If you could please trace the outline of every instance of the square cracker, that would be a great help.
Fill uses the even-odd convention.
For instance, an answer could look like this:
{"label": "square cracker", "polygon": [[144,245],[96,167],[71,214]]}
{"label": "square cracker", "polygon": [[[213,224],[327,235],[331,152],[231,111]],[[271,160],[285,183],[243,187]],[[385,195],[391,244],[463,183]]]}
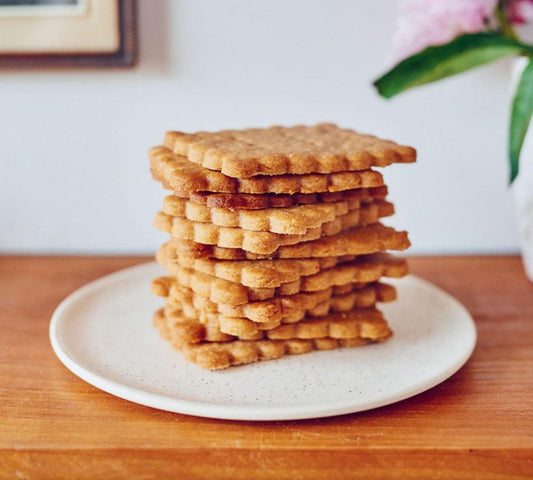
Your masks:
{"label": "square cracker", "polygon": [[329,174],[283,175],[259,175],[248,178],[236,178],[225,175],[219,171],[210,170],[189,160],[184,156],[173,153],[169,148],[162,146],[151,147],[149,153],[152,176],[163,184],[164,188],[180,192],[187,195],[197,192],[237,193],[248,194],[293,194],[297,193],[308,194],[323,192],[337,192],[354,189],[383,186],[383,176],[378,172],[371,169],[356,171],[342,171]]}
{"label": "square cracker", "polygon": [[191,161],[208,169],[219,171],[230,177],[239,178],[247,178],[259,175],[307,174],[314,173],[328,174],[333,172],[365,170],[373,166],[383,167],[395,163],[408,163],[416,161],[416,149],[370,135],[361,134],[349,129],[342,129],[333,124],[324,123],[313,126],[306,126],[258,128],[189,134],[175,131],[167,132],[165,139],[165,145]]}
{"label": "square cracker", "polygon": [[[381,315],[379,311],[375,311],[374,318],[367,322],[361,322],[357,319],[343,318],[334,325],[317,319],[310,321],[315,324],[310,328],[302,328],[294,325],[284,326],[279,339],[259,338],[264,336],[260,333],[257,339],[249,340],[231,340],[231,336],[214,335],[213,341],[205,341],[205,336],[211,333],[206,331],[205,327],[193,322],[184,323],[178,331],[170,325],[161,310],[154,315],[153,323],[159,330],[162,337],[171,342],[172,346],[181,351],[186,359],[195,363],[203,368],[215,370],[231,366],[279,358],[287,354],[298,354],[307,353],[313,350],[329,350],[342,347],[351,347],[384,341],[389,338],[392,334],[385,319]],[[316,338],[289,338],[293,334],[300,334],[299,330],[308,330],[309,335],[302,335],[306,337],[320,337]],[[330,336],[322,336],[332,330],[332,326],[335,332],[340,334],[337,338]],[[343,325],[350,322],[354,325]]]}

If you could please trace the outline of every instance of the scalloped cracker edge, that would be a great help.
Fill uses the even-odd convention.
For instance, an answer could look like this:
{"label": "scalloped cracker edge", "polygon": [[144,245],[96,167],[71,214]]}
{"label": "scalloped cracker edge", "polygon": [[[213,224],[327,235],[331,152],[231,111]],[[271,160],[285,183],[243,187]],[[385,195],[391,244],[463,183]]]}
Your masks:
{"label": "scalloped cracker edge", "polygon": [[247,178],[259,175],[308,174],[314,173],[329,174],[334,172],[364,170],[374,166],[383,167],[395,163],[410,163],[416,161],[416,152],[414,148],[402,145],[370,135],[363,134],[328,123],[311,126],[256,128],[240,130],[227,130],[216,132],[201,132],[190,134],[174,131],[167,132],[165,136],[165,145],[194,163],[234,178]]}

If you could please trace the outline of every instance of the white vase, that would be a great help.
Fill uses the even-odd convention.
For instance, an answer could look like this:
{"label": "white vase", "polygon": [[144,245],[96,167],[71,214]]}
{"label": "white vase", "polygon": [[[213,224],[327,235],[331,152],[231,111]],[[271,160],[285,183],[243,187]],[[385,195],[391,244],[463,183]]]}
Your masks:
{"label": "white vase", "polygon": [[[530,126],[523,145],[520,157],[519,174],[513,183],[511,189],[515,207],[518,228],[520,239],[523,262],[527,277],[533,282],[533,121]],[[526,58],[518,58],[513,69],[512,94],[513,96],[520,76],[527,63]]]}

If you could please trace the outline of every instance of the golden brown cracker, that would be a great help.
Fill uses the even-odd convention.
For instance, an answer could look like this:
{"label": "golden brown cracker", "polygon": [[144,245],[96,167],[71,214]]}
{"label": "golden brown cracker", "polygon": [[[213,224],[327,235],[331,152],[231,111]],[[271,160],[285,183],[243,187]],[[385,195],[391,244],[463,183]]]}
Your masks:
{"label": "golden brown cracker", "polygon": [[367,254],[389,250],[406,250],[410,245],[407,232],[397,230],[378,223],[354,228],[339,233],[335,235],[323,237],[319,239],[290,246],[282,246],[270,254],[262,255],[255,254],[241,249],[235,249],[203,244],[191,241],[171,238],[170,243],[176,250],[177,254],[195,258],[214,258],[224,260],[248,260],[288,258],[312,258]]}
{"label": "golden brown cracker", "polygon": [[166,318],[175,320],[178,324],[183,319],[188,327],[191,322],[195,322],[200,325],[212,326],[219,332],[243,339],[248,339],[255,338],[259,332],[266,330],[271,330],[279,326],[282,322],[276,321],[254,322],[248,319],[241,317],[228,317],[212,312],[204,312],[199,316],[199,312],[188,304],[183,304],[168,302],[163,309]]}
{"label": "golden brown cracker", "polygon": [[[246,311],[255,305],[236,306],[216,304],[203,297],[196,295],[190,290],[181,288],[175,289],[165,305],[165,312],[172,312],[176,309],[186,317],[197,319],[202,323],[219,325],[222,332],[235,335],[253,335],[259,330],[268,330],[281,324],[296,323],[306,318],[319,317],[330,314],[346,312],[356,309],[375,306],[377,301],[389,301],[394,299],[396,295],[395,289],[391,286],[377,283],[354,289],[350,292],[340,295],[331,295],[332,288],[325,291],[314,292],[307,294],[297,294],[293,296],[300,298],[281,297],[276,299],[280,308],[273,311],[273,315],[254,316],[253,320],[246,316]],[[301,309],[295,309],[296,304]],[[290,304],[290,308],[283,308]]]}
{"label": "golden brown cracker", "polygon": [[333,220],[339,216],[345,214],[349,211],[360,207],[360,200],[346,200],[329,203],[317,203],[305,205],[297,205],[285,208],[254,209],[239,209],[213,208],[171,195],[164,198],[162,212],[168,215],[184,217],[194,222],[207,223],[224,227],[234,227],[252,231],[267,231],[282,234],[305,234],[309,229],[318,227],[325,223]]}
{"label": "golden brown cracker", "polygon": [[400,163],[415,162],[417,152],[411,147],[400,145],[392,141],[380,139],[374,136],[361,134],[352,130],[339,128],[335,125],[326,123],[310,126],[257,128],[241,130],[228,130],[216,132],[199,132],[191,135],[179,132],[166,132],[165,145],[189,160],[211,170],[219,171],[228,176],[236,178],[247,178],[259,175],[307,174],[314,173],[327,174],[342,171],[364,170],[374,166],[383,167],[395,162]]}
{"label": "golden brown cracker", "polygon": [[358,332],[358,336],[351,338],[340,338],[325,337],[310,339],[301,339],[295,338],[279,340],[264,339],[260,340],[235,340],[215,342],[203,341],[186,343],[182,341],[183,337],[170,327],[163,316],[156,314],[154,318],[154,324],[159,330],[162,337],[170,341],[172,345],[183,353],[186,359],[195,363],[201,367],[212,370],[226,368],[233,365],[238,365],[279,358],[287,354],[298,354],[307,353],[313,350],[329,350],[341,347],[353,347],[386,340],[393,334],[389,329],[372,325],[367,328],[361,328]]}
{"label": "golden brown cracker", "polygon": [[407,274],[407,264],[404,259],[385,254],[373,254],[375,255],[360,256],[351,262],[323,270],[314,275],[304,276],[295,281],[282,284],[275,288],[254,288],[219,278],[194,270],[182,267],[175,263],[168,262],[160,255],[158,259],[177,280],[181,285],[189,288],[199,295],[204,297],[216,303],[235,305],[242,305],[250,302],[271,299],[277,296],[292,295],[301,291],[313,291],[324,290],[332,286],[343,285],[351,283],[368,283],[377,281],[383,276],[401,277]]}
{"label": "golden brown cracker", "polygon": [[349,210],[346,214],[337,216],[331,221],[326,222],[315,228],[309,228],[303,235],[282,234],[265,231],[253,231],[235,227],[220,227],[211,223],[195,222],[183,217],[175,217],[159,211],[154,220],[156,227],[178,239],[187,240],[203,244],[235,249],[241,249],[259,255],[269,255],[274,252],[280,247],[286,245],[293,245],[320,238],[322,236],[330,236],[359,225],[366,225],[378,222],[381,217],[388,216],[394,213],[393,205],[385,201],[378,201],[366,204],[359,209]]}
{"label": "golden brown cracker", "polygon": [[188,317],[177,306],[173,309],[163,309],[163,313],[172,332],[171,336],[180,336],[180,343],[197,343],[201,341],[227,341],[233,339],[252,339],[256,340],[261,338],[280,339],[305,338],[305,339],[329,337],[343,339],[363,337],[368,338],[378,338],[388,334],[389,328],[381,312],[374,307],[356,308],[340,313],[328,313],[322,316],[304,318],[300,322],[283,325],[273,321],[269,324],[258,324],[245,319],[224,317],[210,314],[202,321],[195,317]]}
{"label": "golden brown cracker", "polygon": [[[322,290],[310,292],[300,292],[292,295],[276,296],[266,300],[254,301],[244,304],[236,305],[212,302],[209,298],[197,294],[189,288],[177,283],[176,279],[172,277],[159,277],[152,282],[152,292],[161,294],[161,289],[155,284],[162,282],[168,285],[168,279],[171,279],[171,286],[163,297],[167,297],[167,305],[177,304],[185,311],[189,317],[202,316],[204,312],[218,313],[223,316],[246,318],[255,322],[262,323],[270,321],[278,321],[282,323],[292,323],[300,320],[305,316],[305,312],[310,311],[334,297],[340,298],[356,292],[356,299],[355,306],[369,306],[378,301],[390,301],[395,298],[395,291],[393,287],[376,284],[369,285],[354,283],[341,286],[331,287]],[[371,286],[374,291],[370,300],[367,291]]]}
{"label": "golden brown cracker", "polygon": [[175,195],[181,198],[185,198],[195,203],[205,205],[210,208],[251,209],[282,208],[290,207],[296,205],[305,205],[317,203],[330,203],[345,200],[357,199],[364,203],[365,202],[375,200],[384,200],[388,194],[387,187],[384,185],[379,187],[363,188],[332,192],[313,193],[277,194],[272,193],[258,194],[232,193],[200,192],[174,192]]}
{"label": "golden brown cracker", "polygon": [[161,211],[156,214],[154,225],[159,229],[175,238],[192,241],[208,245],[214,245],[226,248],[241,248],[252,253],[266,255],[274,251],[282,245],[288,245],[319,238],[322,234],[322,228],[318,227],[306,230],[303,235],[287,235],[263,231],[253,231],[230,227],[220,227],[211,223],[195,222],[183,217],[174,217]]}
{"label": "golden brown cracker", "polygon": [[331,350],[343,347],[352,347],[381,342],[389,337],[374,340],[362,339],[353,339],[341,340],[326,338],[310,340],[297,339],[283,340],[236,341],[223,343],[210,343],[190,344],[180,349],[186,359],[205,369],[215,370],[262,361],[277,359],[287,355],[292,355],[309,353],[315,350]]}
{"label": "golden brown cracker", "polygon": [[[301,320],[305,315],[316,316],[327,307],[327,312],[337,312],[346,311],[356,307],[364,307],[371,306],[378,302],[389,302],[396,299],[396,290],[393,286],[381,283],[362,284],[352,283],[312,292],[302,292],[288,296],[280,296],[264,301],[259,301],[241,305],[235,305],[215,303],[206,298],[196,294],[188,288],[176,283],[176,279],[172,277],[160,277],[153,280],[152,285],[152,293],[167,298],[167,305],[178,304],[188,317],[202,316],[205,312],[217,313],[226,317],[236,317],[245,318],[260,323],[266,319],[283,323],[293,323]],[[159,284],[172,285],[165,293],[160,289]]]}
{"label": "golden brown cracker", "polygon": [[237,283],[241,283],[245,286],[259,288],[275,288],[284,283],[293,282],[303,276],[312,275],[324,269],[354,260],[356,256],[350,255],[339,257],[326,257],[311,259],[239,260],[240,261],[209,259],[199,259],[176,255],[176,251],[168,244],[164,244],[161,248],[161,255],[169,261],[177,263],[181,266],[202,272],[210,275]]}
{"label": "golden brown cracker", "polygon": [[167,147],[157,146],[149,149],[151,171],[154,179],[161,182],[164,188],[184,193],[203,192],[258,194],[285,194],[329,192],[335,192],[360,188],[378,187],[384,185],[383,176],[379,172],[371,170],[365,170],[354,172],[338,172],[330,174],[259,176],[247,179],[230,177],[218,172],[204,168],[171,151]]}

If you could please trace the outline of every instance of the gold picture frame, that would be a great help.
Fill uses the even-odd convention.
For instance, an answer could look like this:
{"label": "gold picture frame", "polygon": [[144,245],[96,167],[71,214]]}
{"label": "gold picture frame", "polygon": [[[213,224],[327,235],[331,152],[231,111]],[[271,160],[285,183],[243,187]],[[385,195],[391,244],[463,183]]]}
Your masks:
{"label": "gold picture frame", "polygon": [[135,65],[137,55],[136,32],[136,7],[135,0],[0,0],[0,67],[14,68],[23,67],[127,67]]}

